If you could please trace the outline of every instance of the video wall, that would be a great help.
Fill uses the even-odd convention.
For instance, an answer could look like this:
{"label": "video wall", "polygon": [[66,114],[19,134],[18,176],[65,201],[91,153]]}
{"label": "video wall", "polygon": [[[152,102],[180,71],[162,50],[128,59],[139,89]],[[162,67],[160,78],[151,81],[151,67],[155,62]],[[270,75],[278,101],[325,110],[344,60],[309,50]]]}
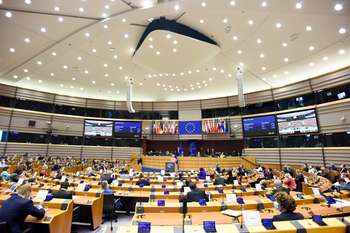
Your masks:
{"label": "video wall", "polygon": [[84,125],[84,135],[87,136],[111,137],[122,138],[139,138],[141,137],[142,129],[142,122],[130,121],[131,122],[123,121],[103,121],[89,120],[85,120]]}
{"label": "video wall", "polygon": [[277,135],[277,133],[280,135],[292,135],[296,134],[317,133],[319,130],[316,112],[314,108],[309,110],[299,111],[281,114],[268,116],[263,116],[247,118],[242,118],[243,132],[244,137],[251,137],[266,136]]}

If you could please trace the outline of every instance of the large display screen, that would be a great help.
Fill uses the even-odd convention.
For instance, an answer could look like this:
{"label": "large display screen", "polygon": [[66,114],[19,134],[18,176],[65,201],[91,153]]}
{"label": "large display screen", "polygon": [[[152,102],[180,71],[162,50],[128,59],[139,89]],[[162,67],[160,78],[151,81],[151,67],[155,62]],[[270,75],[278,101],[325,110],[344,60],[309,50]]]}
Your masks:
{"label": "large display screen", "polygon": [[156,135],[173,135],[178,134],[178,121],[164,120],[160,121],[154,121],[153,126],[153,134]]}
{"label": "large display screen", "polygon": [[101,121],[89,120],[85,120],[84,131],[84,135],[89,136],[103,136],[107,137],[112,136],[113,128],[113,122],[109,121]]}
{"label": "large display screen", "polygon": [[312,110],[308,110],[302,111],[289,113],[277,115],[277,119],[279,131],[279,134],[283,135],[288,134],[310,133],[314,132],[318,132],[318,126],[316,117],[316,113],[314,109],[310,109]]}
{"label": "large display screen", "polygon": [[139,138],[141,137],[142,127],[142,123],[140,122],[129,122],[121,121],[119,122],[114,122],[114,135],[115,137],[126,138]]}
{"label": "large display screen", "polygon": [[179,124],[179,134],[201,134],[202,132],[202,122],[200,121],[180,121]]}
{"label": "large display screen", "polygon": [[228,128],[227,119],[223,118],[215,118],[213,119],[206,119],[202,120],[202,127],[203,133],[210,134],[223,134],[228,133]]}
{"label": "large display screen", "polygon": [[243,133],[245,137],[266,136],[270,135],[274,135],[277,133],[276,122],[276,117],[274,116],[264,116],[260,117],[248,118],[244,118],[242,119],[243,125]]}

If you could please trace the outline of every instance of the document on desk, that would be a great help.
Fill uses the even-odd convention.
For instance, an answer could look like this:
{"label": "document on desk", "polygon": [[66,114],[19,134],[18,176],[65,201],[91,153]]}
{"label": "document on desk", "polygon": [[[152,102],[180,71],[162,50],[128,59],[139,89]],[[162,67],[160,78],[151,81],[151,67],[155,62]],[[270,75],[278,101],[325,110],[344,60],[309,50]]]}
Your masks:
{"label": "document on desk", "polygon": [[231,202],[236,203],[237,201],[237,199],[236,194],[226,194],[226,196],[227,202]]}
{"label": "document on desk", "polygon": [[228,209],[220,212],[225,215],[227,215],[232,217],[236,217],[236,218],[242,215],[242,212],[240,211],[232,210]]}
{"label": "document on desk", "polygon": [[245,225],[257,225],[261,224],[261,220],[260,213],[258,211],[254,211],[247,210],[243,211],[243,220]]}
{"label": "document on desk", "polygon": [[350,201],[340,199],[336,199],[335,198],[336,202],[335,204],[331,204],[331,207],[337,208],[341,208],[350,207]]}
{"label": "document on desk", "polygon": [[45,200],[48,193],[48,190],[40,190],[37,194],[36,199],[38,199]]}

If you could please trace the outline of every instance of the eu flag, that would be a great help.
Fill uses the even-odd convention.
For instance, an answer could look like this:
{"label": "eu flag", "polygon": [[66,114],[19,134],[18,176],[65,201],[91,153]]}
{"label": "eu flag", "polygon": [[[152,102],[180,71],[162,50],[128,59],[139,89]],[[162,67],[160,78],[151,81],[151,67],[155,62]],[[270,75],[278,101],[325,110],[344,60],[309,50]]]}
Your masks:
{"label": "eu flag", "polygon": [[179,134],[201,134],[202,132],[202,122],[200,121],[180,121],[179,124]]}

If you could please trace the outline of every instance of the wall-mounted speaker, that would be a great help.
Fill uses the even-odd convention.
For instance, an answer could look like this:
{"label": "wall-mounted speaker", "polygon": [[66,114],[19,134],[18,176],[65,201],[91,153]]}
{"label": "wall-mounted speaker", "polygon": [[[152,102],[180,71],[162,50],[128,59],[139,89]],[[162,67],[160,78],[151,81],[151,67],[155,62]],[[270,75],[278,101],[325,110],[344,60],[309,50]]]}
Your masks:
{"label": "wall-mounted speaker", "polygon": [[34,128],[36,124],[36,121],[32,120],[29,120],[28,123],[28,127]]}

